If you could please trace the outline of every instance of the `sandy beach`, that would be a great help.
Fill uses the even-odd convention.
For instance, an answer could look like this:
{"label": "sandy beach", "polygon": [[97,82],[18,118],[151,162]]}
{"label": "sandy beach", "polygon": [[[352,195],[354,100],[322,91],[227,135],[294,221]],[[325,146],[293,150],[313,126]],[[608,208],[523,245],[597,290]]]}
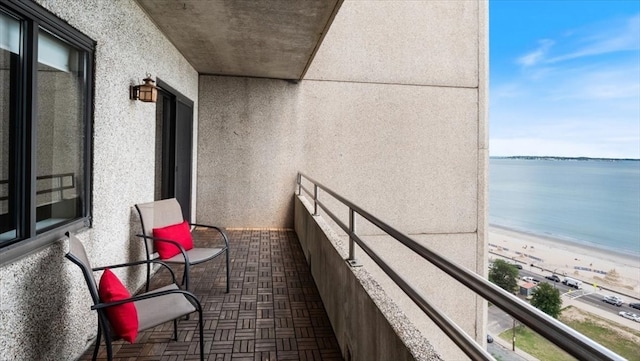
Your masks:
{"label": "sandy beach", "polygon": [[593,287],[603,287],[614,290],[623,295],[640,298],[640,256],[619,253],[594,247],[572,243],[567,241],[528,234],[494,226],[489,226],[489,260],[502,257],[509,258],[522,264],[524,268],[544,275],[548,275],[554,272],[561,276],[568,276],[584,281],[583,289],[587,291],[601,291]]}

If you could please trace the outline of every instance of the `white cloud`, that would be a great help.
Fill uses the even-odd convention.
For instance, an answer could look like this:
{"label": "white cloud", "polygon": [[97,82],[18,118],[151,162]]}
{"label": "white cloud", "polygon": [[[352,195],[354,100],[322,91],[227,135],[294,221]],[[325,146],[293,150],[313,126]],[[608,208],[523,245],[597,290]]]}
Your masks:
{"label": "white cloud", "polygon": [[640,107],[640,64],[637,57],[632,63],[609,62],[604,64],[595,64],[579,68],[566,69],[561,73],[555,74],[552,82],[548,82],[547,92],[551,100],[558,101],[568,99],[601,100],[629,99]]}
{"label": "white cloud", "polygon": [[622,22],[614,24],[607,31],[605,27],[598,27],[594,34],[587,36],[580,41],[586,43],[573,52],[557,56],[547,60],[548,64],[583,57],[625,51],[629,51],[640,50],[640,13]]}
{"label": "white cloud", "polygon": [[[545,64],[551,64],[584,57],[626,51],[635,51],[640,50],[640,13],[629,18],[611,21],[604,24],[595,24],[591,26],[565,33],[565,35],[556,39],[539,39],[537,49],[519,57],[516,62],[524,67],[530,67]],[[550,54],[553,49],[574,49],[574,50],[558,54]]]}
{"label": "white cloud", "polygon": [[555,38],[540,40],[536,49],[518,58],[517,62],[522,71],[502,83],[492,82],[490,98],[490,155],[495,156],[524,155],[545,156],[632,158],[640,158],[640,13],[626,19],[596,24],[571,31]]}
{"label": "white cloud", "polygon": [[524,155],[553,156],[574,156],[625,158],[640,158],[640,105],[628,111],[621,111],[607,102],[592,102],[581,107],[574,104],[552,104],[541,102],[521,102],[513,106],[505,105],[491,112],[490,137],[490,155],[495,156]]}
{"label": "white cloud", "polygon": [[517,64],[518,63],[526,67],[536,65],[544,60],[551,47],[553,46],[555,42],[551,40],[547,39],[539,40],[539,47],[534,51],[522,56],[517,59]]}

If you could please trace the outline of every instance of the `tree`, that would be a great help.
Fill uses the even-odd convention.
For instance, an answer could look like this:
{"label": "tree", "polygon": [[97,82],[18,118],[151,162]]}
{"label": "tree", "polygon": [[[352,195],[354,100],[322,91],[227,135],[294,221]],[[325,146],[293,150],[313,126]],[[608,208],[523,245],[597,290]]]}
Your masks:
{"label": "tree", "polygon": [[498,286],[504,289],[509,292],[514,292],[517,287],[518,269],[513,265],[501,259],[494,260],[494,262],[489,272],[489,280]]}
{"label": "tree", "polygon": [[559,316],[561,308],[562,302],[559,290],[548,283],[542,281],[537,287],[533,294],[531,301],[531,305],[539,309],[549,315],[555,318]]}

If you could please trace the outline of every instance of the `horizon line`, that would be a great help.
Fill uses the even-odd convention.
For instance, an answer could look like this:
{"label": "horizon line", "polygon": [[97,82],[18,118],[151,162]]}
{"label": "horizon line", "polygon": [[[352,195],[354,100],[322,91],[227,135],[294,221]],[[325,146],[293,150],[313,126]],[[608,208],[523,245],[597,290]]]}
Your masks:
{"label": "horizon line", "polygon": [[636,161],[640,161],[640,158],[621,158],[599,157],[573,156],[550,156],[528,155],[499,156],[491,155],[490,154],[489,158],[508,158],[517,159],[515,158],[522,159],[555,159],[578,160],[617,160]]}

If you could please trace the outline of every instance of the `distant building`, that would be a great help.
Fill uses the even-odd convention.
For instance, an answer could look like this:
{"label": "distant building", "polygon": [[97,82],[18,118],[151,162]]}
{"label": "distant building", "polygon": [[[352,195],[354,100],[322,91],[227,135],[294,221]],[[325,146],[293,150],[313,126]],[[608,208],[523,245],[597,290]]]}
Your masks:
{"label": "distant building", "polygon": [[528,297],[533,295],[533,293],[537,287],[537,284],[529,282],[520,282],[519,285],[519,294],[523,296]]}

